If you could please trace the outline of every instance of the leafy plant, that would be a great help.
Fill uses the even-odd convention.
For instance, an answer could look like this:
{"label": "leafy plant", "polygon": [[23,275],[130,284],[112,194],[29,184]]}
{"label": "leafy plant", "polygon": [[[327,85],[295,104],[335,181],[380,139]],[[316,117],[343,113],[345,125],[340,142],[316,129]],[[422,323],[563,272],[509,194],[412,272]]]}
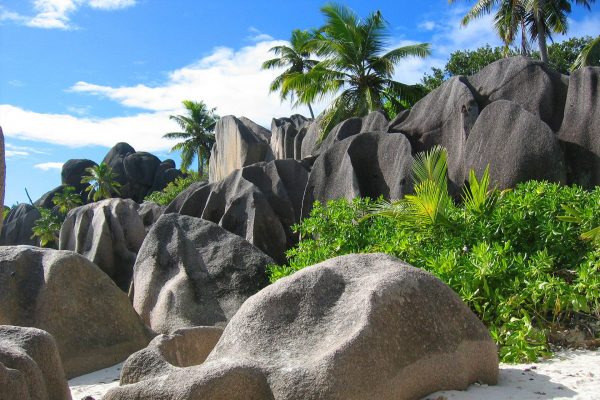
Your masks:
{"label": "leafy plant", "polygon": [[143,200],[153,202],[165,206],[171,203],[178,195],[192,184],[206,179],[205,175],[202,177],[194,172],[188,172],[186,176],[177,178],[175,181],[171,182],[161,191],[152,192]]}
{"label": "leafy plant", "polygon": [[590,39],[588,43],[584,46],[571,67],[571,71],[587,66],[600,66],[600,35],[594,39]]}
{"label": "leafy plant", "polygon": [[119,194],[120,183],[115,180],[117,176],[108,165],[103,162],[99,165],[86,168],[85,171],[89,174],[82,177],[81,183],[88,183],[89,185],[85,190],[89,192],[88,199],[95,201],[112,198],[113,193]]}
{"label": "leafy plant", "polygon": [[56,244],[58,240],[58,233],[60,230],[62,222],[60,217],[48,209],[40,207],[39,206],[38,210],[42,216],[36,220],[32,229],[33,234],[31,238],[38,238],[42,247],[45,247]]}
{"label": "leafy plant", "polygon": [[52,200],[53,204],[57,207],[60,214],[65,215],[72,209],[82,204],[82,200],[80,195],[74,191],[76,189],[72,186],[65,186],[62,192],[55,194]]}

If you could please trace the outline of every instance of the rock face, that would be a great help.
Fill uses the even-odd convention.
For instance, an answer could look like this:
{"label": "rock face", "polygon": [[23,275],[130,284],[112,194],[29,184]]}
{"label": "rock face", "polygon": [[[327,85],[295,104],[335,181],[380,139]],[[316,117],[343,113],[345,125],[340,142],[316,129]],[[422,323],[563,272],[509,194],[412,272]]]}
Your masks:
{"label": "rock face", "polygon": [[179,329],[168,335],[163,334],[154,338],[147,347],[131,355],[125,362],[121,371],[120,384],[123,385],[135,383],[144,380],[165,375],[178,369],[202,364],[213,349],[223,332],[223,328],[215,327],[200,326],[191,328]]}
{"label": "rock face", "polygon": [[313,203],[317,200],[323,203],[335,199],[344,198],[351,200],[358,196],[375,198],[382,196],[388,199],[397,199],[412,191],[411,171],[413,162],[410,143],[404,135],[372,132],[354,135],[344,140],[336,142],[317,158],[311,171],[304,196],[303,203],[302,216],[307,217],[310,213]]}
{"label": "rock face", "polygon": [[239,119],[233,116],[225,116],[218,121],[215,128],[215,143],[212,148],[209,169],[209,182],[216,182],[224,178],[237,169],[259,162],[273,158],[269,142],[271,134],[268,130],[254,123],[246,118]]}
{"label": "rock face", "polygon": [[39,329],[4,325],[0,325],[0,399],[47,400],[71,400],[71,396],[56,343],[50,334]]}
{"label": "rock face", "polygon": [[114,198],[93,203],[73,209],[68,214],[61,228],[59,242],[59,250],[71,250],[83,255],[99,267],[124,291],[128,290],[137,253],[143,242],[146,232],[143,221],[138,212],[138,206],[134,201],[127,199]]}
{"label": "rock face", "polygon": [[63,185],[73,186],[77,192],[82,193],[85,189],[87,185],[81,183],[82,177],[88,175],[85,169],[97,166],[97,165],[94,161],[86,159],[71,159],[64,163],[61,173],[61,180]]}
{"label": "rock face", "polygon": [[308,127],[311,121],[300,115],[296,114],[288,118],[275,118],[272,120],[270,145],[275,159],[283,159],[288,158],[301,159],[301,149],[302,141],[306,133]]}
{"label": "rock face", "polygon": [[138,208],[138,213],[142,221],[145,228],[146,234],[152,226],[158,219],[163,213],[166,207],[152,202],[145,202],[140,204]]}
{"label": "rock face", "polygon": [[150,193],[163,190],[169,183],[174,181],[178,178],[183,176],[183,173],[175,167],[175,163],[172,159],[167,159],[159,164],[156,170],[156,172],[152,186],[149,191]]}
{"label": "rock face", "polygon": [[111,148],[104,158],[102,162],[108,165],[116,175],[116,179],[121,185],[125,185],[127,183],[127,179],[124,164],[124,159],[129,155],[135,153],[135,149],[127,143],[121,142]]}
{"label": "rock face", "polygon": [[576,70],[570,77],[564,117],[558,136],[565,146],[565,153],[567,161],[569,183],[575,183],[589,189],[600,184],[600,123],[600,71],[600,67],[587,67]]}
{"label": "rock face", "polygon": [[[490,179],[497,185],[498,189],[512,188],[518,183],[533,179],[562,183],[566,183],[565,166],[562,153],[556,136],[548,126],[534,115],[515,103],[504,100],[499,100],[486,107],[478,118],[466,143],[466,171],[473,169],[478,177],[482,175],[487,165],[490,165]],[[498,119],[498,115],[504,118]]]}
{"label": "rock face", "polygon": [[268,287],[246,301],[227,326],[219,342],[202,365],[168,373],[163,376],[112,390],[104,399],[171,399],[224,398],[217,395],[226,391],[228,382],[238,382],[237,388],[245,393],[247,398],[302,399],[416,399],[441,389],[464,389],[473,382],[496,384],[498,376],[497,349],[485,327],[453,291],[432,275],[384,254],[363,254],[342,256],[303,270]]}
{"label": "rock face", "polygon": [[136,351],[146,346],[148,342],[146,329],[124,293],[96,266],[81,255],[68,251],[44,249],[28,246],[0,247],[0,324],[34,327],[45,330],[53,336],[57,343],[66,374],[70,378],[113,365],[123,360]]}
{"label": "rock face", "polygon": [[287,159],[274,161],[267,163],[259,163],[237,170],[221,181],[209,184],[200,183],[192,185],[178,196],[166,209],[165,213],[177,213],[202,218],[216,223],[227,230],[246,239],[278,262],[285,262],[284,252],[296,242],[296,237],[292,232],[290,226],[299,222],[304,188],[308,179],[308,170],[305,164],[295,160]]}
{"label": "rock face", "polygon": [[0,245],[6,246],[22,244],[31,245],[38,245],[39,241],[32,237],[33,233],[32,231],[35,221],[41,217],[40,212],[34,207],[28,204],[19,204],[9,212],[3,224],[0,236]]}
{"label": "rock face", "polygon": [[165,214],[159,218],[148,234],[138,255],[134,270],[133,283],[133,304],[135,309],[149,327],[157,333],[169,333],[181,328],[200,326],[224,326],[236,312],[245,300],[268,284],[265,267],[274,261],[245,240],[206,220],[175,214]]}

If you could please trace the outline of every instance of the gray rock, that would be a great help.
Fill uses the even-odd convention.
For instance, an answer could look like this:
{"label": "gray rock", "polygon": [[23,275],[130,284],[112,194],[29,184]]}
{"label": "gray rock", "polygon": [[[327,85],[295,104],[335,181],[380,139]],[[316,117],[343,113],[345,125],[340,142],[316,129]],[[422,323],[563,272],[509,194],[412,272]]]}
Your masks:
{"label": "gray rock", "polygon": [[307,129],[302,141],[300,149],[300,159],[304,159],[313,156],[316,152],[318,148],[321,135],[320,120],[316,120],[309,123],[306,128]]}
{"label": "gray rock", "polygon": [[127,143],[121,142],[111,148],[104,158],[102,162],[108,165],[116,175],[115,180],[124,186],[127,182],[127,179],[124,165],[123,163],[125,158],[129,155],[135,153],[135,149]]}
{"label": "gray rock", "polygon": [[140,204],[138,208],[138,213],[142,221],[145,228],[146,234],[152,226],[158,219],[163,213],[166,207],[153,202],[145,202]]}
{"label": "gray rock", "polygon": [[284,252],[296,242],[296,236],[291,230],[291,225],[299,223],[304,189],[308,178],[308,167],[303,163],[295,160],[288,159],[274,161],[267,163],[259,163],[237,170],[221,181],[209,184],[201,183],[193,184],[176,198],[166,209],[165,214],[174,212],[205,219],[216,223],[227,230],[240,236],[249,241],[278,262],[285,262]]}
{"label": "gray rock", "polygon": [[566,103],[564,117],[558,136],[564,145],[568,171],[568,184],[577,184],[589,189],[600,184],[600,125],[598,121],[600,121],[600,67],[586,67],[577,70],[570,76],[568,93]]}
{"label": "gray rock", "polygon": [[271,133],[267,130],[259,126],[246,118],[237,118],[233,116],[225,116],[218,121],[215,130],[215,143],[212,148],[209,167],[209,182],[216,182],[224,178],[235,170],[252,164],[266,160],[268,156],[272,154],[269,143]]}
{"label": "gray rock", "polygon": [[489,163],[490,169],[490,177],[492,185],[500,189],[511,188],[518,183],[530,180],[545,180],[562,183],[566,183],[565,166],[562,153],[556,136],[548,126],[534,115],[515,103],[504,100],[500,100],[490,104],[484,109],[473,127],[466,144],[466,171],[473,169],[480,178]]}
{"label": "gray rock", "polygon": [[94,264],[77,253],[26,246],[0,247],[0,324],[34,327],[47,331],[56,340],[66,374],[70,378],[107,367],[122,361],[134,352],[146,346],[148,342],[147,331],[125,294]]}
{"label": "gray rock", "polygon": [[[53,203],[53,199],[55,195],[63,193],[65,186],[61,185],[43,194],[39,199],[34,202],[34,207],[40,207],[50,209],[54,208],[55,204]],[[87,192],[86,196],[82,196],[82,200],[87,200]]]}
{"label": "gray rock", "polygon": [[[481,109],[498,100],[507,100],[517,103],[530,112],[537,116],[543,121],[555,132],[561,127],[568,85],[568,79],[559,73],[552,70],[544,63],[526,57],[518,56],[516,57],[504,58],[489,65],[468,79]],[[504,118],[498,115],[499,119]]]}
{"label": "gray rock", "polygon": [[[497,349],[486,328],[452,290],[431,274],[383,254],[356,254],[335,258],[302,270],[269,286],[247,300],[227,326],[219,342],[202,365],[171,372],[166,375],[111,390],[105,399],[221,399],[230,382],[237,382],[237,391],[251,393],[256,398],[293,399],[378,399],[385,400],[416,399],[439,390],[463,390],[476,381],[494,385],[498,378]],[[252,378],[240,379],[241,371]],[[268,382],[268,391],[259,382]]]}
{"label": "gray rock", "polygon": [[309,215],[315,200],[324,203],[330,200],[344,198],[351,200],[358,196],[376,198],[382,196],[387,199],[399,199],[412,191],[411,173],[413,160],[409,141],[402,134],[393,134],[372,132],[359,134],[335,143],[317,158],[312,168],[304,195],[302,213],[303,218]]}
{"label": "gray rock", "polygon": [[70,159],[64,163],[61,173],[61,181],[63,185],[73,186],[77,192],[83,192],[87,186],[87,184],[82,184],[81,181],[84,176],[88,175],[86,169],[97,165],[94,161],[87,159]]}
{"label": "gray rock", "polygon": [[126,175],[129,182],[135,182],[145,186],[152,186],[158,166],[161,164],[160,160],[152,154],[145,152],[136,152],[129,155],[124,158],[123,163]]}
{"label": "gray rock", "polygon": [[6,218],[3,224],[0,236],[0,245],[6,246],[23,244],[26,245],[39,245],[39,240],[36,238],[32,238],[33,234],[32,229],[35,223],[41,216],[39,211],[33,206],[22,203],[11,209]]}
{"label": "gray rock", "polygon": [[271,126],[271,137],[270,144],[275,159],[293,158],[298,160],[302,159],[301,152],[302,141],[308,128],[312,121],[296,113],[289,118],[273,118]]}
{"label": "gray rock", "polygon": [[133,304],[135,309],[149,327],[159,333],[169,333],[181,328],[200,326],[224,326],[246,299],[268,284],[265,269],[273,260],[245,240],[206,220],[175,214],[164,214],[150,230],[139,252],[134,269],[133,282]]}
{"label": "gray rock", "polygon": [[465,77],[453,77],[415,104],[413,108],[408,112],[400,114],[388,128],[390,132],[400,132],[407,136],[411,144],[413,153],[417,153],[429,150],[436,145],[446,148],[448,152],[448,175],[450,182],[449,189],[452,194],[460,193],[460,189],[464,183],[466,176],[464,175],[465,145],[467,139],[479,113],[479,107]]}
{"label": "gray rock", "polygon": [[83,255],[99,267],[124,291],[128,290],[137,253],[144,239],[146,233],[143,221],[138,212],[138,206],[133,200],[114,198],[93,203],[73,209],[68,214],[61,228],[59,242],[59,249],[74,251]]}
{"label": "gray rock", "polygon": [[202,364],[222,335],[223,329],[218,327],[199,326],[191,328],[179,329],[170,334],[159,335],[153,339],[147,347],[131,355],[124,364],[121,371],[120,380],[121,385],[131,384],[139,381],[161,376],[183,368]]}
{"label": "gray rock", "polygon": [[0,399],[53,400],[71,400],[71,395],[56,343],[50,334],[40,329],[4,325],[0,325],[0,384]]}

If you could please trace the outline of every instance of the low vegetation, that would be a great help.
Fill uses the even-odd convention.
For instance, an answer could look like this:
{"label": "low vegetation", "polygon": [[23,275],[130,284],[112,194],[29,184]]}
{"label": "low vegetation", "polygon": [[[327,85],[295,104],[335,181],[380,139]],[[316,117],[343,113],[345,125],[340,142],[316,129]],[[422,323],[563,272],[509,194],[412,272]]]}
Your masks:
{"label": "low vegetation", "polygon": [[487,171],[479,181],[472,172],[470,179],[470,189],[465,191],[463,202],[459,206],[449,199],[445,186],[445,151],[436,150],[417,161],[415,194],[403,200],[390,203],[368,199],[338,200],[325,204],[315,203],[310,217],[293,228],[302,238],[298,246],[288,251],[288,265],[270,266],[269,273],[272,282],[298,270],[336,256],[351,253],[382,252],[393,255],[414,266],[430,271],[455,290],[488,327],[494,339],[500,346],[500,358],[506,362],[532,361],[547,354],[558,332],[565,329],[583,329],[597,336],[600,304],[600,187],[588,192],[580,188],[533,181],[521,184],[513,190],[499,191],[490,189]]}
{"label": "low vegetation", "polygon": [[171,182],[161,191],[156,191],[146,196],[144,200],[153,202],[165,206],[169,204],[173,200],[182,192],[194,183],[204,180],[206,180],[206,176],[201,176],[197,173],[189,171],[186,176],[177,178],[175,181]]}

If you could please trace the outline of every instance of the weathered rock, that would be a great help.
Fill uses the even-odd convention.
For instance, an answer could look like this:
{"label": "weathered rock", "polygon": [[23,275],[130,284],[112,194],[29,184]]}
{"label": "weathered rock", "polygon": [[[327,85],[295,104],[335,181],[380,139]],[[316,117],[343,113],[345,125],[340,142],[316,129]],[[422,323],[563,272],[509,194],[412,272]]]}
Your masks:
{"label": "weathered rock", "polygon": [[408,137],[414,153],[430,150],[435,144],[446,148],[448,152],[448,175],[450,182],[449,190],[454,194],[459,193],[466,177],[464,173],[465,151],[465,143],[479,114],[479,107],[465,77],[453,77],[415,104],[409,113],[404,113],[397,117],[395,124],[389,124],[389,132],[400,132]]}
{"label": "weathered rock", "polygon": [[169,159],[160,163],[160,164],[156,170],[156,173],[154,177],[154,181],[151,188],[147,193],[150,193],[163,190],[169,183],[174,181],[178,178],[183,176],[183,174],[180,170],[176,169],[174,160]]}
{"label": "weathered rock", "polygon": [[275,159],[283,159],[288,158],[301,159],[301,149],[302,141],[311,122],[312,121],[300,115],[296,114],[288,118],[273,118],[271,126],[271,137],[270,144]]}
{"label": "weathered rock", "polygon": [[[247,300],[227,326],[219,342],[202,365],[171,372],[166,375],[111,390],[105,399],[221,399],[230,382],[237,382],[238,389],[260,398],[291,399],[377,399],[385,400],[416,399],[438,390],[463,389],[477,381],[488,384],[496,384],[498,377],[497,349],[486,328],[452,290],[431,274],[383,254],[362,254],[338,257],[300,271],[269,286]],[[271,393],[258,383],[267,381]],[[242,371],[253,379],[239,379]]]}
{"label": "weathered rock", "polygon": [[0,399],[25,400],[71,400],[71,396],[57,346],[55,341],[49,333],[39,329],[5,325],[0,325]]}
{"label": "weathered rock", "polygon": [[[34,202],[34,207],[40,207],[50,209],[54,208],[55,204],[53,203],[53,199],[55,195],[63,193],[65,186],[61,185],[43,194],[39,199]],[[83,200],[86,198],[84,197],[81,199]]]}
{"label": "weathered rock", "polygon": [[269,145],[269,141],[271,133],[264,128],[259,126],[246,118],[237,118],[233,116],[225,116],[218,121],[215,130],[215,143],[212,148],[209,169],[209,182],[216,182],[224,178],[235,170],[255,163],[265,161],[270,153],[272,159],[272,152]]}
{"label": "weathered rock", "polygon": [[223,328],[215,327],[200,326],[191,328],[179,329],[168,335],[163,334],[154,338],[147,347],[131,355],[125,362],[121,371],[120,381],[121,385],[131,384],[139,381],[161,376],[183,368],[202,364],[213,349],[223,332]]}
{"label": "weathered rock", "polygon": [[71,159],[64,163],[61,173],[61,180],[63,185],[73,186],[77,192],[83,192],[87,186],[87,184],[81,183],[82,177],[88,175],[85,169],[97,166],[97,165],[94,161],[87,159]]}
{"label": "weathered rock", "polygon": [[466,171],[473,169],[478,177],[482,175],[487,165],[490,165],[490,178],[492,185],[500,189],[511,188],[517,184],[528,180],[545,180],[562,183],[566,183],[565,166],[562,153],[556,136],[548,126],[534,115],[515,103],[504,100],[500,100],[490,104],[484,109],[473,127],[466,144]]}
{"label": "weathered rock", "polygon": [[310,213],[313,203],[317,200],[323,203],[335,199],[344,198],[351,200],[358,196],[376,198],[383,196],[388,199],[399,199],[412,190],[411,174],[413,162],[410,143],[402,134],[394,134],[371,132],[356,135],[335,143],[317,158],[313,166],[307,183],[303,201],[302,216],[307,217]]}
{"label": "weathered rock", "polygon": [[124,293],[94,264],[77,253],[26,246],[0,247],[0,324],[34,327],[45,330],[53,336],[57,343],[66,374],[69,378],[107,367],[122,361],[134,352],[146,346],[148,342],[146,329]]}
{"label": "weathered rock", "polygon": [[32,229],[35,223],[41,216],[39,211],[33,206],[22,203],[11,209],[6,218],[3,224],[0,236],[0,245],[6,246],[23,244],[26,245],[38,245],[40,241],[36,238],[32,238],[33,234]]}
{"label": "weathered rock", "polygon": [[166,209],[165,214],[174,212],[201,218],[217,223],[225,229],[242,237],[249,241],[278,262],[285,262],[284,252],[297,241],[290,227],[299,222],[302,205],[303,192],[308,178],[308,167],[303,163],[295,160],[287,159],[274,161],[267,163],[259,163],[237,170],[221,181],[209,184],[199,183],[192,185],[178,196]]}
{"label": "weathered rock", "polygon": [[127,178],[124,165],[123,163],[125,158],[129,155],[135,153],[135,149],[127,143],[120,142],[111,148],[104,158],[102,162],[108,165],[116,175],[115,180],[121,184],[121,185],[125,185],[127,182]]}
{"label": "weathered rock", "polygon": [[586,67],[577,70],[570,77],[563,122],[558,135],[565,147],[565,153],[568,171],[567,176],[569,184],[577,184],[589,189],[600,184],[600,125],[598,121],[600,121],[600,67]]}
{"label": "weathered rock", "polygon": [[314,120],[309,123],[306,128],[307,129],[302,141],[300,148],[300,159],[304,159],[309,157],[315,155],[318,149],[319,145],[319,140],[321,136],[320,120]]}
{"label": "weathered rock", "polygon": [[[498,100],[507,100],[517,103],[530,112],[537,116],[543,121],[555,132],[560,128],[567,94],[568,78],[552,70],[544,63],[526,57],[518,56],[516,57],[504,58],[489,65],[471,77],[467,78],[481,109]],[[503,116],[497,115],[498,120],[503,120]]]}
{"label": "weathered rock", "polygon": [[245,240],[206,220],[175,214],[163,214],[150,230],[139,252],[134,269],[133,284],[133,304],[135,309],[149,327],[159,333],[169,333],[181,328],[200,326],[224,326],[245,300],[268,284],[265,269],[273,260]]}
{"label": "weathered rock", "polygon": [[124,158],[123,163],[128,181],[138,183],[145,186],[152,186],[157,168],[161,163],[158,157],[146,152],[136,152],[129,155]]}
{"label": "weathered rock", "polygon": [[144,226],[147,233],[152,226],[164,212],[166,206],[162,206],[156,203],[150,202],[145,202],[140,204],[138,208],[138,213],[142,221]]}
{"label": "weathered rock", "polygon": [[73,209],[68,214],[61,228],[59,242],[59,249],[74,251],[83,255],[99,267],[124,291],[128,290],[137,253],[144,239],[146,233],[143,221],[138,212],[138,206],[133,200],[114,198],[93,203]]}

